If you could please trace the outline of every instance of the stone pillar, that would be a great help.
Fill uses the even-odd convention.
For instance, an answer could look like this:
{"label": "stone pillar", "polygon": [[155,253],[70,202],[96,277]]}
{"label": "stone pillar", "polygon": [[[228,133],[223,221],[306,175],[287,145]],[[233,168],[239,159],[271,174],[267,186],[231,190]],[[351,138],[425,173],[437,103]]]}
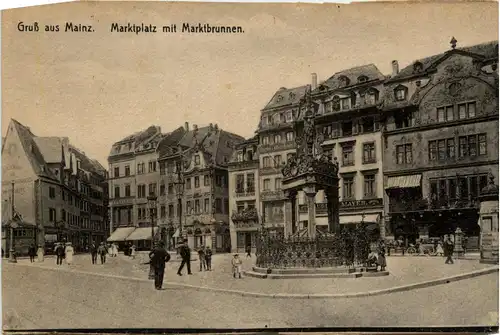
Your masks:
{"label": "stone pillar", "polygon": [[110,232],[109,232],[111,237],[112,232],[113,234],[114,228],[113,230],[114,225],[114,221],[115,217],[114,212],[115,208],[112,206],[110,206],[110,227],[109,225]]}
{"label": "stone pillar", "polygon": [[284,192],[287,199],[285,202],[285,216],[284,233],[285,237],[291,236],[295,232],[296,212],[296,196],[297,192],[293,190]]}
{"label": "stone pillar", "polygon": [[328,229],[329,233],[340,233],[340,228],[338,219],[339,209],[338,196],[334,189],[326,189],[325,193],[327,200],[328,225]]}
{"label": "stone pillar", "polygon": [[316,225],[315,218],[316,214],[315,205],[315,197],[317,192],[316,191],[314,187],[308,187],[303,189],[306,196],[308,208],[308,234],[310,238],[315,238],[316,236]]}
{"label": "stone pillar", "polygon": [[297,193],[295,193],[291,199],[292,215],[292,223],[291,221],[292,234],[294,234],[297,230],[297,199],[296,197]]}

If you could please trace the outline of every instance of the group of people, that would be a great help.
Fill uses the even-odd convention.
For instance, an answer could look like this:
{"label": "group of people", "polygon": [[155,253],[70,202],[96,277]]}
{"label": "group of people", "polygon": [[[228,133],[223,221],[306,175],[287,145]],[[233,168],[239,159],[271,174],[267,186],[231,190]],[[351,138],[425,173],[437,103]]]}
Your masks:
{"label": "group of people", "polygon": [[105,246],[104,242],[101,242],[98,247],[95,242],[92,242],[89,247],[89,251],[91,255],[92,263],[93,264],[97,264],[97,258],[98,254],[100,256],[101,264],[105,264],[106,262],[106,255],[109,253],[111,257],[116,257],[118,253],[118,249],[116,245],[115,244],[115,249],[108,247]]}
{"label": "group of people", "polygon": [[200,272],[204,270],[207,271],[211,271],[212,249],[208,246],[200,246],[202,247],[198,250],[198,254],[200,263]]}
{"label": "group of people", "polygon": [[380,240],[377,246],[372,248],[371,251],[368,256],[368,266],[375,266],[378,271],[379,266],[380,267],[380,271],[385,271],[386,265],[387,267],[386,258],[386,248],[384,240]]}
{"label": "group of people", "polygon": [[74,249],[71,242],[61,243],[62,242],[57,242],[54,247],[54,251],[56,255],[56,263],[57,265],[61,265],[63,264],[63,260],[65,260],[68,265],[71,265],[73,262]]}

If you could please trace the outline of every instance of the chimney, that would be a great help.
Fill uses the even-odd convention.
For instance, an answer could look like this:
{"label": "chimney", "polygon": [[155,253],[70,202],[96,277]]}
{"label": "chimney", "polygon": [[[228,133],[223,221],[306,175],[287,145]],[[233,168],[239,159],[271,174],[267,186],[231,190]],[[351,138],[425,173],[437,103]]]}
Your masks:
{"label": "chimney", "polygon": [[397,60],[393,60],[391,64],[392,64],[392,77],[396,76],[399,72],[399,65]]}
{"label": "chimney", "polygon": [[209,130],[212,131],[213,131],[213,123],[210,123],[209,126]]}
{"label": "chimney", "polygon": [[317,75],[316,73],[312,73],[312,82],[311,89],[314,90],[317,88]]}
{"label": "chimney", "polygon": [[185,122],[185,130],[188,131],[189,131],[189,123],[187,122]]}

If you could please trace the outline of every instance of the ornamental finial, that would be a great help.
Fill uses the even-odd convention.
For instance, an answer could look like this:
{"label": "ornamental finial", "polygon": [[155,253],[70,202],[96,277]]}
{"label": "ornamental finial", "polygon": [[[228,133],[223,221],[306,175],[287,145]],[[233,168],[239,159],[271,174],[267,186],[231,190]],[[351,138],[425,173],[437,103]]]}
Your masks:
{"label": "ornamental finial", "polygon": [[458,41],[454,38],[456,37],[452,37],[451,41],[450,42],[452,49],[455,49]]}

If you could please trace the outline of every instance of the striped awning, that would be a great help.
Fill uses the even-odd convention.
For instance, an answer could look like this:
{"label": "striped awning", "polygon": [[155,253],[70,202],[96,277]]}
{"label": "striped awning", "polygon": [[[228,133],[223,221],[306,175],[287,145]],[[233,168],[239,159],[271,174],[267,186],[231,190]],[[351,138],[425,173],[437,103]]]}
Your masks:
{"label": "striped awning", "polygon": [[416,174],[418,175],[409,175],[403,176],[389,177],[387,183],[386,189],[399,188],[409,188],[420,187],[421,185],[421,179],[422,175],[420,174]]}
{"label": "striped awning", "polygon": [[116,229],[106,241],[113,242],[125,241],[128,236],[135,230],[135,227],[122,227]]}
{"label": "striped awning", "polygon": [[[128,241],[150,240],[152,239],[151,228],[152,227],[140,227],[142,228],[137,228],[125,239]],[[156,235],[158,230],[158,227],[154,227],[154,235]]]}
{"label": "striped awning", "polygon": [[377,223],[379,222],[380,214],[368,214],[364,215],[352,215],[343,215],[339,216],[339,224],[348,224],[373,223]]}

